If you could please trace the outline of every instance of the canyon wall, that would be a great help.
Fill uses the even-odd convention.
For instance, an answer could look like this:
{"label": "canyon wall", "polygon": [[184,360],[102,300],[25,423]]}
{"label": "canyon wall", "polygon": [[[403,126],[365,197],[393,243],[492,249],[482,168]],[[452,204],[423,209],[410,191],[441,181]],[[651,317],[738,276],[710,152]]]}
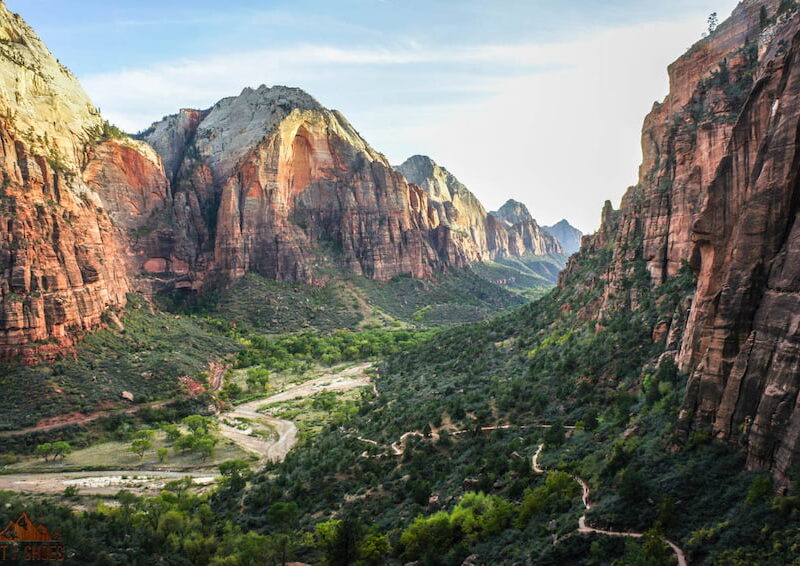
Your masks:
{"label": "canyon wall", "polygon": [[416,155],[395,168],[409,181],[425,189],[442,225],[448,228],[451,235],[470,262],[485,262],[509,256],[557,254],[563,253],[563,249],[556,239],[542,230],[522,203],[510,201],[498,212],[488,213],[480,201],[455,176],[426,156]]}
{"label": "canyon wall", "polygon": [[584,246],[568,265],[567,272],[577,269],[587,256],[611,248],[613,257],[602,277],[603,296],[590,307],[592,316],[600,317],[610,309],[630,308],[637,302],[625,285],[638,262],[644,262],[653,284],[658,286],[685,269],[692,269],[698,285],[685,315],[659,322],[653,338],[664,341],[690,379],[679,422],[679,435],[685,438],[691,431],[703,430],[745,448],[749,468],[770,468],[781,483],[800,453],[800,337],[798,333],[800,278],[800,226],[797,222],[800,118],[800,17],[791,6],[778,14],[779,1],[751,0],[740,3],[731,17],[669,67],[670,93],[645,120],[642,142],[644,156],[638,184],[627,192],[617,212],[607,204],[599,233],[584,240]]}
{"label": "canyon wall", "polygon": [[371,148],[340,113],[326,109],[300,89],[262,86],[257,89],[246,88],[238,97],[225,98],[207,111],[183,111],[156,124],[143,136],[161,155],[172,177],[175,207],[187,210],[185,217],[175,220],[174,248],[144,244],[149,251],[142,270],[178,265],[196,279],[233,280],[250,271],[278,280],[314,282],[324,277],[325,268],[338,268],[371,278],[386,279],[405,274],[428,278],[450,265],[465,266],[466,254],[446,232],[426,193],[392,169],[383,155]]}
{"label": "canyon wall", "polygon": [[103,131],[104,123],[73,75],[56,61],[34,33],[23,21],[0,4],[0,359],[19,358],[30,361],[66,352],[77,336],[100,325],[104,313],[110,308],[123,306],[129,284],[115,229],[98,196],[82,179],[81,170],[89,158],[89,149]]}

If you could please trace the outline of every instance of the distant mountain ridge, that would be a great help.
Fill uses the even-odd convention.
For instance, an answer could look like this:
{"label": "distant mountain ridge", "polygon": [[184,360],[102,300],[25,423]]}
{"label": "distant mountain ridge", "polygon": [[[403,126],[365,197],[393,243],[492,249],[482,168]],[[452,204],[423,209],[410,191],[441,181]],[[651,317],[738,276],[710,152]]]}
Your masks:
{"label": "distant mountain ridge", "polygon": [[562,245],[567,255],[571,255],[575,253],[580,249],[583,233],[579,230],[571,225],[566,219],[564,219],[551,226],[543,226],[544,230],[556,238]]}
{"label": "distant mountain ridge", "polygon": [[441,222],[452,229],[453,236],[467,253],[468,259],[473,262],[484,262],[514,256],[558,254],[563,253],[563,249],[557,240],[542,230],[523,205],[517,203],[525,210],[511,221],[494,213],[488,213],[477,197],[446,169],[427,156],[417,155],[411,157],[395,168],[412,183],[421,187],[428,193],[432,205],[437,209]]}

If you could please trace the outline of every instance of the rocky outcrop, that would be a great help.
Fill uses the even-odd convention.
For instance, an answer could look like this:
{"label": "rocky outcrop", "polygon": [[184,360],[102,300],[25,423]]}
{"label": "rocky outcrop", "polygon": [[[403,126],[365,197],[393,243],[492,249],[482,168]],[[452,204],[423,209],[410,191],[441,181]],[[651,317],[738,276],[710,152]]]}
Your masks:
{"label": "rocky outcrop", "polygon": [[544,226],[543,230],[558,240],[564,249],[564,252],[570,256],[580,249],[581,241],[583,234],[581,231],[571,225],[565,218],[551,226]]}
{"label": "rocky outcrop", "polygon": [[525,205],[512,199],[506,202],[498,211],[489,214],[499,220],[508,233],[508,252],[500,255],[512,255],[519,256],[531,254],[535,255],[564,254],[563,247],[558,240],[543,230],[532,216]]}
{"label": "rocky outcrop", "polygon": [[613,258],[602,277],[603,297],[592,308],[598,316],[610,309],[629,307],[635,301],[626,285],[637,262],[643,262],[654,285],[662,284],[688,265],[697,276],[697,288],[686,315],[661,322],[655,336],[675,351],[680,367],[691,375],[680,419],[681,434],[700,429],[744,447],[749,467],[771,468],[777,480],[783,482],[790,467],[800,462],[800,336],[797,331],[800,285],[800,228],[796,221],[800,196],[800,155],[797,150],[800,121],[800,17],[793,8],[778,14],[779,1],[750,0],[740,3],[731,17],[670,67],[671,94],[646,117],[643,133],[643,162],[638,185],[628,191],[618,212],[607,206],[601,231],[589,239],[567,269],[574,270],[587,254],[613,246]]}
{"label": "rocky outcrop", "polygon": [[425,192],[410,184],[390,167],[385,158],[370,147],[340,113],[323,108],[317,101],[299,89],[263,86],[257,89],[246,88],[238,97],[226,98],[207,111],[181,114],[163,119],[145,134],[145,140],[158,150],[174,174],[173,183],[176,212],[180,204],[188,213],[175,221],[174,249],[148,261],[161,260],[184,265],[199,278],[233,280],[250,271],[278,280],[313,281],[323,277],[321,267],[336,267],[373,278],[388,279],[403,274],[427,278],[448,265],[464,265],[465,255],[440,221]]}
{"label": "rocky outcrop", "polygon": [[112,223],[99,198],[82,180],[80,170],[88,158],[88,149],[103,130],[103,122],[74,77],[56,61],[26,24],[0,4],[0,172],[0,359],[21,358],[31,360],[64,352],[80,334],[99,326],[106,309],[124,304],[128,281]]}
{"label": "rocky outcrop", "polygon": [[[563,253],[563,249],[555,239],[543,232],[523,204],[510,201],[497,213],[487,213],[480,201],[454,176],[427,156],[415,155],[396,168],[410,182],[420,186],[428,193],[432,206],[436,209],[444,227],[448,227],[454,240],[470,262],[484,262],[510,256],[539,255]],[[515,206],[517,211],[517,216],[510,215]]]}

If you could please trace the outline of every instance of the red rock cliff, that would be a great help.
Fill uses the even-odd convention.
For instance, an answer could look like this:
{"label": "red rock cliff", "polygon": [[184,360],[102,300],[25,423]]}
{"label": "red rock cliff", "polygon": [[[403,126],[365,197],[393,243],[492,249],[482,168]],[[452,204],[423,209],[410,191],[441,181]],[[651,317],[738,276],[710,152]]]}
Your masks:
{"label": "red rock cliff", "polygon": [[183,199],[192,217],[176,223],[184,233],[175,235],[175,242],[193,242],[197,234],[208,243],[171,250],[163,260],[172,262],[176,256],[193,271],[207,270],[230,280],[252,271],[274,279],[313,281],[321,277],[319,267],[329,265],[381,280],[404,274],[425,278],[449,265],[465,265],[466,253],[447,232],[426,193],[391,168],[385,158],[366,143],[341,114],[327,110],[300,89],[263,87],[244,90],[240,96],[224,99],[208,111],[198,115],[190,135],[175,134],[185,120],[172,116],[155,125],[145,137],[167,161],[173,163],[175,200]]}
{"label": "red rock cliff", "polygon": [[800,225],[796,221],[800,199],[798,138],[800,122],[800,17],[793,9],[778,15],[778,1],[751,0],[740,3],[730,18],[670,67],[671,93],[644,121],[642,162],[639,184],[628,191],[618,212],[607,206],[600,233],[584,241],[583,249],[567,269],[577,269],[584,255],[613,245],[613,258],[602,278],[605,289],[603,297],[590,308],[595,315],[636,302],[623,285],[636,261],[644,261],[655,286],[676,274],[685,262],[697,274],[697,288],[686,316],[660,322],[655,335],[675,351],[680,367],[691,375],[680,420],[682,432],[700,428],[745,447],[750,467],[770,467],[781,482],[800,453],[800,335],[797,330],[800,313]]}
{"label": "red rock cliff", "polygon": [[124,305],[128,281],[112,223],[97,194],[86,186],[81,177],[81,169],[88,157],[87,150],[102,131],[103,122],[74,77],[56,61],[29,27],[0,2],[0,359],[21,358],[29,360],[64,352],[79,335],[100,325],[102,316],[108,308]]}

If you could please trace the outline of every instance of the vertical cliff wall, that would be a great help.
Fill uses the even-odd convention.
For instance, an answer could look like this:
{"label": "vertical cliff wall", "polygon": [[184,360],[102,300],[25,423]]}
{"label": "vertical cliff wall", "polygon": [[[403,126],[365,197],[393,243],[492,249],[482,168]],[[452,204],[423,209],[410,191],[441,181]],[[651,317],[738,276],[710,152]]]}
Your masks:
{"label": "vertical cliff wall", "polygon": [[386,279],[403,274],[427,278],[448,265],[464,265],[467,256],[451,236],[439,233],[440,220],[426,193],[391,168],[385,158],[367,144],[341,114],[323,108],[317,101],[299,89],[263,86],[257,89],[245,89],[240,96],[224,99],[208,111],[168,117],[151,128],[144,138],[159,152],[173,175],[173,198],[183,200],[191,218],[178,220],[175,241],[188,243],[147,261],[179,263],[196,272],[211,270],[228,281],[252,271],[277,280],[312,281],[321,277],[319,266],[339,267],[371,278]]}
{"label": "vertical cliff wall", "polygon": [[81,170],[88,159],[90,148],[103,131],[104,123],[74,77],[60,65],[26,24],[0,4],[0,358],[33,359],[65,352],[77,336],[101,324],[101,317],[108,308],[124,304],[128,281],[112,223],[98,196],[82,179]]}
{"label": "vertical cliff wall", "polygon": [[601,231],[589,239],[567,269],[575,269],[588,256],[607,248],[612,258],[600,282],[604,293],[587,314],[599,317],[610,309],[626,308],[633,300],[624,283],[638,262],[644,262],[654,285],[659,285],[687,266],[696,274],[697,288],[684,316],[660,322],[653,335],[672,349],[681,368],[691,376],[680,420],[681,434],[706,429],[718,438],[741,444],[747,452],[749,467],[770,467],[781,482],[800,452],[800,407],[798,403],[800,352],[798,332],[800,257],[796,253],[800,236],[796,222],[800,160],[797,149],[799,127],[800,19],[795,8],[775,1],[751,0],[740,3],[731,18],[669,67],[671,92],[645,119],[642,144],[644,157],[638,185],[628,191],[618,212],[607,206]]}

